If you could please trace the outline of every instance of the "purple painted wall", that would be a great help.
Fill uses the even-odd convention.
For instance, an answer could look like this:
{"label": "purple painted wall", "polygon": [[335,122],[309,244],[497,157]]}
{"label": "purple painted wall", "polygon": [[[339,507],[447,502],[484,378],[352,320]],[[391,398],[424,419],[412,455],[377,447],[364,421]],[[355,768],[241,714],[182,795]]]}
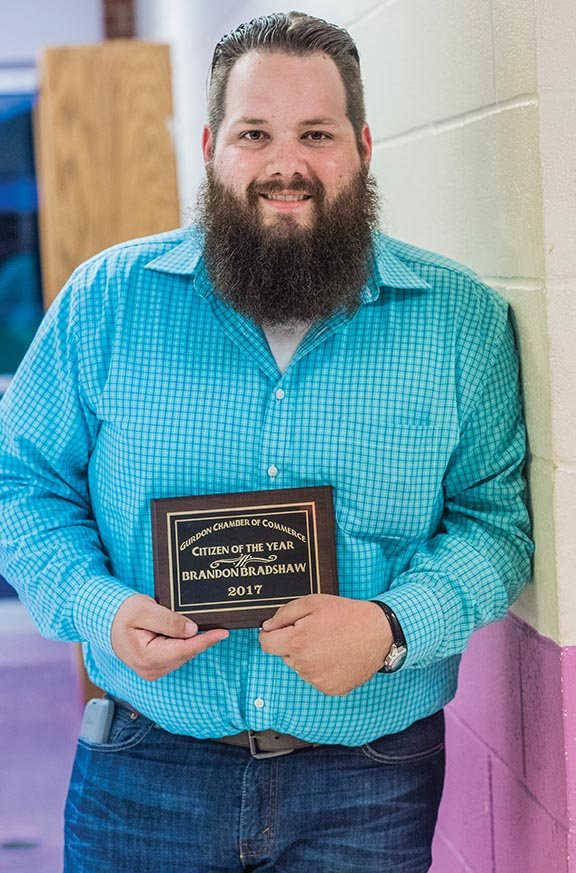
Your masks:
{"label": "purple painted wall", "polygon": [[[435,843],[433,873],[576,873],[576,648],[562,649],[514,617],[477,633],[462,662],[459,693],[447,713],[448,747],[447,781]],[[32,628],[0,637],[0,870],[12,873],[61,873],[62,813],[82,707],[72,646],[42,640]]]}
{"label": "purple painted wall", "polygon": [[436,837],[432,873],[576,873],[574,826],[576,821],[576,648],[563,649],[513,616],[476,634],[462,662],[458,695],[447,711],[448,751],[447,780]]}

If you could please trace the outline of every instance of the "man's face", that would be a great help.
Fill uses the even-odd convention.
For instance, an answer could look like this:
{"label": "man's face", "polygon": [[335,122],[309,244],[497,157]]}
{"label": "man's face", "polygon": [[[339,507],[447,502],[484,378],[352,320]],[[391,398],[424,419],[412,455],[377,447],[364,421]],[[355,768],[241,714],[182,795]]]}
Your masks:
{"label": "man's face", "polygon": [[279,53],[270,54],[253,51],[242,56],[233,67],[227,83],[225,114],[215,142],[208,126],[203,131],[203,154],[217,181],[243,201],[255,200],[262,225],[272,228],[313,227],[317,201],[323,198],[327,207],[353,182],[362,168],[367,169],[371,154],[371,140],[368,125],[364,126],[361,138],[361,156],[352,125],[346,114],[346,95],[338,69],[332,59],[321,53],[305,56],[295,56]]}

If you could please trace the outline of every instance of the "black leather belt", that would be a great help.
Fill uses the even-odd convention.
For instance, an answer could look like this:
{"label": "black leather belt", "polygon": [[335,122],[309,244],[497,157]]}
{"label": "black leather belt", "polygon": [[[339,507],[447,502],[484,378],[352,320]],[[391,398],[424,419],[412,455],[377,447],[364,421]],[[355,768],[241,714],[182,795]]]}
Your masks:
{"label": "black leather belt", "polygon": [[[294,751],[318,747],[323,744],[305,741],[298,738],[271,730],[258,731],[246,730],[237,734],[219,738],[207,738],[208,741],[227,744],[245,748],[254,758],[261,759],[274,757],[288,754]],[[111,695],[106,695],[118,705],[128,710],[134,719],[142,715],[132,705]]]}

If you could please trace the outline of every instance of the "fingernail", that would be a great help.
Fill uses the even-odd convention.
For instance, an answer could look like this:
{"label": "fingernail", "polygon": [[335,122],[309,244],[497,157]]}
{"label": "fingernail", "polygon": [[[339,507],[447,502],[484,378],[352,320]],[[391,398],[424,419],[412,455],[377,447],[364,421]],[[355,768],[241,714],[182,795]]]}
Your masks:
{"label": "fingernail", "polygon": [[197,632],[198,628],[196,624],[194,622],[190,621],[186,621],[185,628],[185,633],[189,635],[195,635]]}
{"label": "fingernail", "polygon": [[271,619],[267,619],[269,620],[265,620],[262,625],[262,628],[266,630],[270,626],[271,622]]}

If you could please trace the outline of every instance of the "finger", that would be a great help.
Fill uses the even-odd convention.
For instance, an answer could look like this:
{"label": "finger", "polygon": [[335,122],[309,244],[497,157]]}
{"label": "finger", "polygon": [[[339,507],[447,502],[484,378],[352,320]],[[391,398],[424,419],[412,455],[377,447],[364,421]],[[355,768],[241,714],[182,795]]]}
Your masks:
{"label": "finger", "polygon": [[294,632],[294,628],[292,626],[285,628],[280,628],[274,631],[260,631],[259,640],[262,650],[266,653],[283,657],[289,657],[293,648]]}
{"label": "finger", "polygon": [[138,612],[134,617],[132,623],[135,627],[173,638],[183,639],[194,636],[198,633],[198,625],[184,615],[176,613],[169,609],[156,603],[151,599],[147,602],[142,604]]}
{"label": "finger", "polygon": [[162,635],[151,635],[147,630],[136,630],[135,633],[141,635],[142,639],[123,660],[139,675],[147,681],[153,681],[177,669],[208,647],[215,644],[228,636],[228,630],[219,629],[184,640],[166,637]]}
{"label": "finger", "polygon": [[229,636],[229,631],[222,629],[214,629],[187,639],[172,638],[161,635],[153,637],[146,645],[145,657],[149,667],[167,667],[171,665],[179,665],[189,660],[210,647],[225,639]]}
{"label": "finger", "polygon": [[220,629],[213,629],[197,635],[190,644],[190,647],[195,649],[195,654],[198,654],[229,637],[229,630],[218,628]]}
{"label": "finger", "polygon": [[308,595],[296,599],[280,607],[274,615],[269,619],[263,622],[262,629],[267,632],[294,625],[296,621],[312,613],[314,607],[312,597]]}

